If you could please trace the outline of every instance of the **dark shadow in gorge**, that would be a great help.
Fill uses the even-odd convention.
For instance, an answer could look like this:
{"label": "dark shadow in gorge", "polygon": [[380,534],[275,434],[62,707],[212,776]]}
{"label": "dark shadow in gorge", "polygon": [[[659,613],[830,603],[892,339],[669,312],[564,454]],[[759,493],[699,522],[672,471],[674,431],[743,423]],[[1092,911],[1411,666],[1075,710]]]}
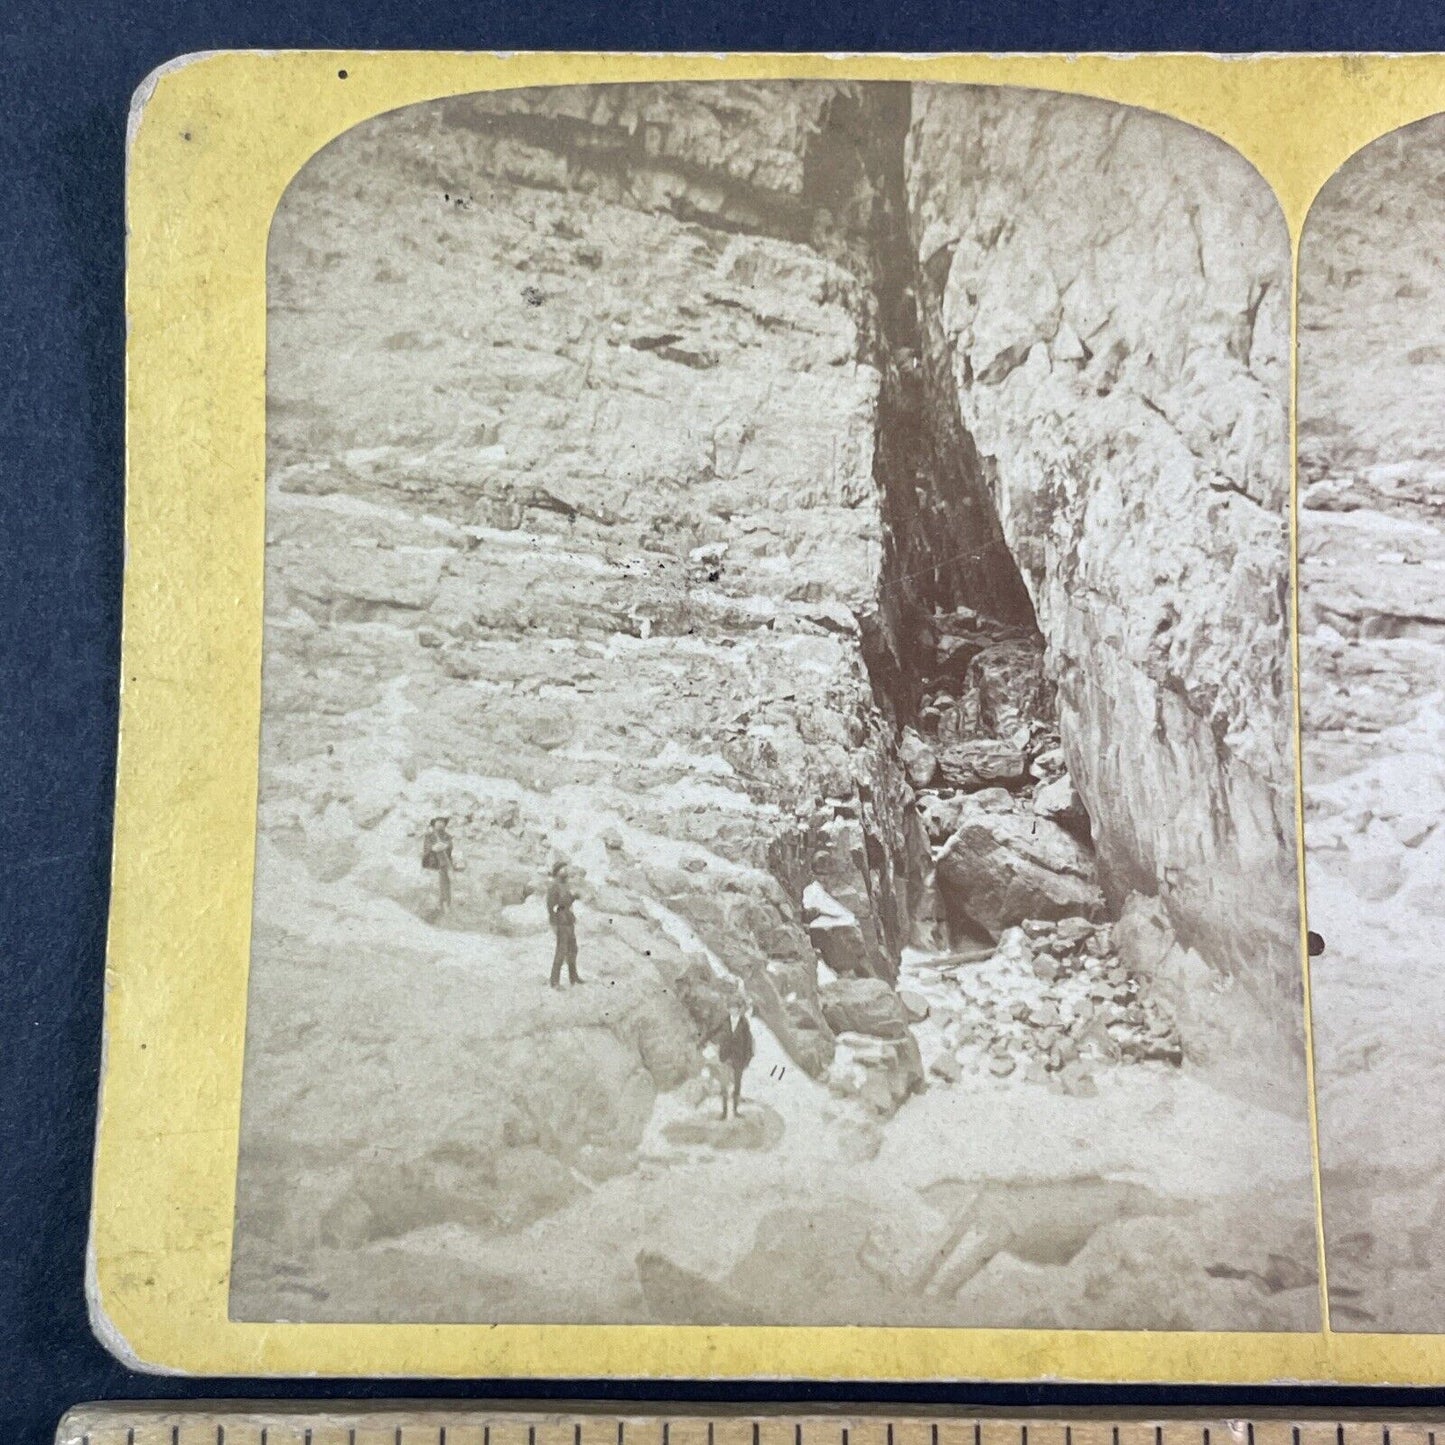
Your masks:
{"label": "dark shadow in gorge", "polygon": [[1043,644],[1030,598],[985,491],[981,459],[959,417],[951,378],[931,374],[924,334],[929,309],[919,305],[924,288],[934,283],[916,264],[909,232],[904,168],[912,95],[908,86],[878,85],[835,98],[827,114],[829,125],[851,136],[869,181],[872,203],[866,230],[875,311],[874,340],[880,382],[874,462],[883,526],[877,616],[864,631],[870,669],[881,685],[888,709],[899,724],[916,722],[925,681],[937,671],[941,637],[935,615],[965,609],[1012,638]]}
{"label": "dark shadow in gorge", "polygon": [[[855,87],[832,96],[804,159],[804,202],[814,210],[814,242],[825,247],[835,230],[849,237],[849,262],[865,272],[867,345],[880,377],[872,460],[882,537],[875,607],[860,617],[862,650],[878,706],[895,736],[895,756],[934,847],[948,840],[961,813],[983,798],[992,807],[1029,813],[1036,790],[1052,786],[1064,799],[1043,825],[1060,827],[1079,847],[1066,861],[1094,871],[1090,819],[1066,777],[1059,741],[1054,685],[1044,673],[1044,644],[1027,587],[1004,537],[985,479],[985,464],[958,413],[957,392],[936,335],[946,264],[918,264],[909,228],[905,168],[913,96],[909,86],[883,83]],[[918,878],[883,914],[909,913],[888,930],[891,942],[957,946],[997,939],[998,917],[970,906],[965,889],[920,887]],[[887,878],[889,859],[883,849],[869,858],[870,876]],[[1062,905],[1054,897],[1040,901],[1040,914],[1054,916]]]}

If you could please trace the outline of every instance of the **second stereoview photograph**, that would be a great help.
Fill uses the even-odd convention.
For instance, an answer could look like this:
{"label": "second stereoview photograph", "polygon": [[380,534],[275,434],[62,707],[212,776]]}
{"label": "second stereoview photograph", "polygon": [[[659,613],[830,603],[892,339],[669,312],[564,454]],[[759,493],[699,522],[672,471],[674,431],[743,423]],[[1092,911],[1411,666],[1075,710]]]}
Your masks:
{"label": "second stereoview photograph", "polygon": [[[1223,141],[1159,114],[1092,99],[989,85],[740,81],[581,86],[461,95],[382,114],[343,133],[300,169],[273,217],[268,258],[265,618],[258,830],[231,1310],[242,1321],[940,1325],[1132,1330],[1317,1331],[1321,1325],[1299,898],[1290,536],[1290,235],[1269,185]],[[1371,480],[1394,551],[1415,546],[1406,482]],[[1364,528],[1332,461],[1309,515]],[[1400,260],[1401,284],[1440,289],[1432,265]],[[1371,466],[1405,458],[1391,436],[1369,440]],[[1371,395],[1362,425],[1393,426]]]}
{"label": "second stereoview photograph", "polygon": [[1301,700],[1310,919],[1326,946],[1312,968],[1320,1156],[1331,1322],[1334,1330],[1439,1333],[1445,1329],[1445,987],[1440,941],[1445,899],[1445,560],[1445,117],[1436,116],[1376,141],[1343,165],[1315,201],[1302,232],[1299,277],[1299,501]]}

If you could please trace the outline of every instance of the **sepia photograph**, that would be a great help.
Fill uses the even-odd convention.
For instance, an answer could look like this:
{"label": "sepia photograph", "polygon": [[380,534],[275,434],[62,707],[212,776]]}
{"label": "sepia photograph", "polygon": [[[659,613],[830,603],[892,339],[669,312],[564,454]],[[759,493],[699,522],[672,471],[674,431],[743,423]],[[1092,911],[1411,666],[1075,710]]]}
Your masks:
{"label": "sepia photograph", "polygon": [[[381,114],[339,135],[296,173],[272,219],[267,264],[265,617],[255,876],[230,1307],[236,1321],[939,1326],[1111,1330],[1312,1331],[1321,1328],[1299,892],[1290,540],[1290,236],[1273,192],[1238,151],[1182,122],[1113,102],[999,85],[738,80],[566,86],[456,95]],[[1431,914],[1423,868],[1438,807],[1438,626],[1416,584],[1431,573],[1429,392],[1384,405],[1385,371],[1332,353],[1349,328],[1388,331],[1412,377],[1445,377],[1424,321],[1439,267],[1375,207],[1409,159],[1392,140],[1383,181],[1337,182],[1305,241],[1304,359],[1325,350],[1300,427],[1311,877],[1357,852]],[[1406,1235],[1362,1219],[1353,1169],[1397,1146],[1405,1210],[1439,1177],[1405,1156],[1435,1146],[1430,1090],[1392,1083],[1396,1027],[1437,1032],[1426,960],[1372,891],[1314,904],[1327,1220],[1343,1221],[1335,1299],[1383,1327],[1367,1273]],[[1405,623],[1349,610],[1389,553]],[[1412,1101],[1395,1147],[1371,1142],[1364,1113],[1386,1097]],[[1429,764],[1376,754],[1381,729],[1404,728]],[[1377,797],[1405,767],[1414,799],[1387,816]]]}
{"label": "sepia photograph", "polygon": [[1445,224],[1445,116],[1435,116],[1378,139],[1344,164],[1315,200],[1302,233],[1299,279],[1300,692],[1310,926],[1324,946],[1311,968],[1324,1226],[1332,1328],[1338,1331],[1439,1333],[1445,1328],[1445,997],[1438,934],[1445,898],[1445,715],[1445,422],[1445,285],[1439,241]]}

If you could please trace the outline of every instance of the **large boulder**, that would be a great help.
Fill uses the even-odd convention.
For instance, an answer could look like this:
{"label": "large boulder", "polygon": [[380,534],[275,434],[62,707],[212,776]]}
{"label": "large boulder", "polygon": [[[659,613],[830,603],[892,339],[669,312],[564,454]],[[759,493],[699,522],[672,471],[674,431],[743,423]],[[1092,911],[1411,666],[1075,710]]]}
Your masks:
{"label": "large boulder", "polygon": [[1037,639],[1015,639],[996,643],[983,649],[970,663],[965,677],[964,702],[973,714],[969,721],[979,730],[996,736],[1009,737],[1020,729],[1053,717],[1053,698],[1045,676],[1043,648]]}
{"label": "large boulder", "polygon": [[1027,757],[1021,749],[1011,743],[991,738],[956,743],[941,750],[939,757],[939,770],[946,785],[966,791],[974,791],[992,787],[1018,788],[1031,781]]}
{"label": "large boulder", "polygon": [[932,784],[938,772],[939,762],[937,751],[912,728],[905,728],[902,732],[898,748],[898,759],[905,771],[911,784],[916,788],[925,788]]}
{"label": "large boulder", "polygon": [[[808,865],[813,879],[803,897],[804,917],[816,948],[837,972],[891,978],[896,976],[898,959],[888,937],[888,921],[880,902],[888,887],[888,879],[905,871],[904,867],[892,868],[884,876],[876,876],[870,860],[880,853],[877,827],[869,827],[861,816],[836,816],[812,831]],[[902,854],[902,839],[897,839],[897,853]],[[815,906],[813,900],[820,895],[825,901]]]}
{"label": "large boulder", "polygon": [[908,1015],[897,993],[883,980],[867,978],[839,980],[825,984],[819,990],[820,1004],[827,1024],[838,1033],[851,1032],[866,1034],[881,1038],[902,1038],[908,1034]]}
{"label": "large boulder", "polygon": [[837,1091],[855,1097],[879,1118],[888,1118],[913,1094],[927,1088],[920,1048],[913,1034],[906,1030],[902,1037],[888,1038],[849,1032],[842,1033],[828,1075],[829,1084]]}
{"label": "large boulder", "polygon": [[1069,776],[1064,774],[1048,782],[1038,784],[1033,791],[1033,810],[1040,816],[1057,823],[1075,833],[1089,828],[1089,815]]}
{"label": "large boulder", "polygon": [[873,975],[873,957],[857,916],[815,881],[805,889],[803,897],[803,917],[810,941],[825,964],[837,974],[847,977],[869,977]]}
{"label": "large boulder", "polygon": [[1058,919],[1074,915],[1102,918],[1104,905],[1091,854],[1074,836],[1052,821],[1027,813],[979,806],[969,798],[960,812],[960,827],[945,846],[937,862],[937,882],[951,916],[965,918],[998,939],[1005,928],[1022,924],[1027,919]]}
{"label": "large boulder", "polygon": [[861,928],[856,918],[851,915],[845,918],[826,916],[818,918],[808,926],[809,937],[823,963],[840,976],[865,978],[871,976],[871,957]]}

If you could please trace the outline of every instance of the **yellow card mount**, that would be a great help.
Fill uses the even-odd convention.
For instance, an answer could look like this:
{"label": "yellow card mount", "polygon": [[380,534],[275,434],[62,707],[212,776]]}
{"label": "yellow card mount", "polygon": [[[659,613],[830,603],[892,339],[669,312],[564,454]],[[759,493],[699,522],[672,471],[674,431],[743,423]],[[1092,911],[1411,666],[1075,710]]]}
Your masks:
{"label": "yellow card mount", "polygon": [[[1445,861],[1445,681],[1442,270],[1445,56],[728,56],[241,52],[189,57],[157,71],[136,94],[127,153],[127,428],[125,622],[102,1086],[87,1286],[99,1337],[136,1368],[215,1376],[1445,1384],[1445,1102],[1437,909]],[[993,1423],[892,1421],[924,1444]],[[755,1432],[828,1437],[840,1424],[758,1419]],[[708,1422],[650,1420],[623,1429],[684,1434]],[[538,1440],[612,1425],[532,1422]],[[1027,1427],[1092,1437],[1114,1421]]]}

